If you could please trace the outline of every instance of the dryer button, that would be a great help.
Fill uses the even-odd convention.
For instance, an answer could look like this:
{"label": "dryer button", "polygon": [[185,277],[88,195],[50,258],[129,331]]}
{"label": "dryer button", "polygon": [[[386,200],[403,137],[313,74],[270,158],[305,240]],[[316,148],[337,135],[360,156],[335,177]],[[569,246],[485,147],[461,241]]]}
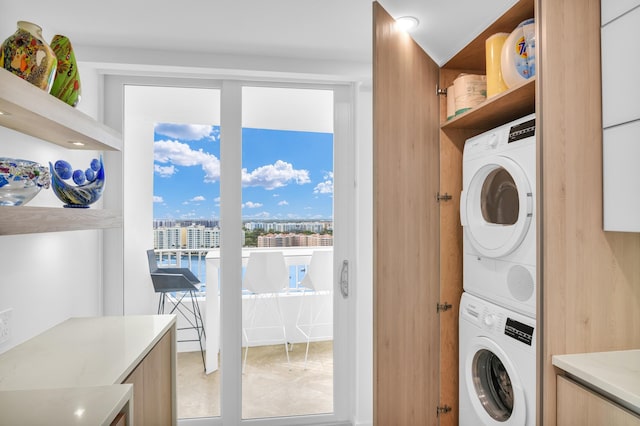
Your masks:
{"label": "dryer button", "polygon": [[487,327],[494,327],[492,326],[496,323],[496,319],[495,315],[491,314],[490,314],[486,316],[485,315],[484,322]]}
{"label": "dryer button", "polygon": [[488,140],[487,145],[491,148],[496,148],[498,144],[498,136],[494,133],[495,134],[491,134]]}

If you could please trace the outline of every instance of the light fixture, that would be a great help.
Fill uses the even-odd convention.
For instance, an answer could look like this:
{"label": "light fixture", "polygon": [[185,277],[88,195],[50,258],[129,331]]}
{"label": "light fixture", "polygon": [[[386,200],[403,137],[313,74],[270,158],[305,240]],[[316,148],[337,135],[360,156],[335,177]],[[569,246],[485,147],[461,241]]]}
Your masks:
{"label": "light fixture", "polygon": [[404,31],[408,32],[414,29],[419,25],[419,21],[416,17],[410,16],[403,16],[396,19],[396,23],[398,27],[399,28]]}
{"label": "light fixture", "polygon": [[69,143],[75,146],[85,146],[85,143],[80,141],[69,141]]}
{"label": "light fixture", "polygon": [[7,116],[12,115],[8,112],[7,112],[0,110],[0,115]]}

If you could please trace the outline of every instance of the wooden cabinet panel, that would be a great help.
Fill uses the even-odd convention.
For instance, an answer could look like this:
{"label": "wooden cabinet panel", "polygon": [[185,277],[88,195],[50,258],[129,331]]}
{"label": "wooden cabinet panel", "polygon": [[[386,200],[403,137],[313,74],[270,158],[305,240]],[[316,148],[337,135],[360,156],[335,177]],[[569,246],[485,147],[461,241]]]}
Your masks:
{"label": "wooden cabinet panel", "polygon": [[143,377],[144,395],[143,409],[144,411],[145,424],[154,425],[172,425],[172,386],[171,363],[171,333],[167,333],[158,343],[154,349],[148,354],[144,361],[144,373]]}
{"label": "wooden cabinet panel", "polygon": [[374,424],[379,425],[437,425],[436,408],[439,402],[439,320],[436,310],[439,294],[439,207],[435,197],[439,189],[439,156],[438,151],[439,117],[438,98],[434,92],[438,82],[438,67],[410,37],[394,25],[394,21],[378,3],[374,3],[374,56],[373,60],[374,146],[374,362]]}
{"label": "wooden cabinet panel", "polygon": [[628,426],[640,426],[640,417],[608,400],[586,388],[562,376],[557,376],[557,424],[565,426],[598,426],[605,425]]}
{"label": "wooden cabinet panel", "polygon": [[540,221],[539,319],[542,325],[539,364],[542,369],[541,395],[544,412],[540,422],[546,426],[554,426],[556,422],[556,372],[551,363],[552,355],[631,349],[640,345],[640,235],[629,233],[612,233],[603,231],[602,198],[602,127],[600,57],[600,0],[537,0],[538,46],[543,46],[537,80],[538,97],[537,114],[541,124],[538,168],[540,197],[538,217]]}
{"label": "wooden cabinet panel", "polygon": [[172,425],[174,421],[173,386],[174,375],[172,364],[172,331],[168,331],[123,383],[133,384],[133,409],[134,425],[152,425],[157,426]]}

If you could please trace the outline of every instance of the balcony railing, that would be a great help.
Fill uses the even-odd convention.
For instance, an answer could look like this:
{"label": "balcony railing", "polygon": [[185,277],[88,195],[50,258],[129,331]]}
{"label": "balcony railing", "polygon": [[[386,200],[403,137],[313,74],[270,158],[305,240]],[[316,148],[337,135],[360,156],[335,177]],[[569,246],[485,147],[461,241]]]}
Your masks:
{"label": "balcony railing", "polygon": [[[161,267],[187,267],[196,275],[201,282],[200,296],[204,297],[207,291],[207,284],[206,259],[208,258],[219,264],[220,254],[220,248],[204,248],[200,249],[154,249],[158,257],[158,265]],[[310,262],[312,252],[318,250],[332,250],[332,247],[318,246],[307,246],[303,247],[254,248],[242,248],[243,268],[246,264],[246,260],[251,252],[260,251],[282,251],[285,258],[285,262],[289,268],[290,274],[290,279],[289,286],[286,292],[292,292],[301,291],[300,283]]]}

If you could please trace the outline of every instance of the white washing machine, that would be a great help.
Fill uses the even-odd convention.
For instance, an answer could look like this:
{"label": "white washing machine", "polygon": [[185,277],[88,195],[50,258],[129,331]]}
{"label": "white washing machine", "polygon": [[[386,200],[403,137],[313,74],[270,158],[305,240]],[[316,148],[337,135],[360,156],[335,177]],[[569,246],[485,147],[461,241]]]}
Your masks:
{"label": "white washing machine", "polygon": [[459,324],[459,426],[534,426],[536,405],[536,353],[535,320],[464,292],[461,298]]}
{"label": "white washing machine", "polygon": [[463,151],[463,187],[460,203],[460,213],[463,230],[463,290],[535,318],[536,312],[536,223],[535,204],[536,168],[535,115],[531,114],[467,140]]}

